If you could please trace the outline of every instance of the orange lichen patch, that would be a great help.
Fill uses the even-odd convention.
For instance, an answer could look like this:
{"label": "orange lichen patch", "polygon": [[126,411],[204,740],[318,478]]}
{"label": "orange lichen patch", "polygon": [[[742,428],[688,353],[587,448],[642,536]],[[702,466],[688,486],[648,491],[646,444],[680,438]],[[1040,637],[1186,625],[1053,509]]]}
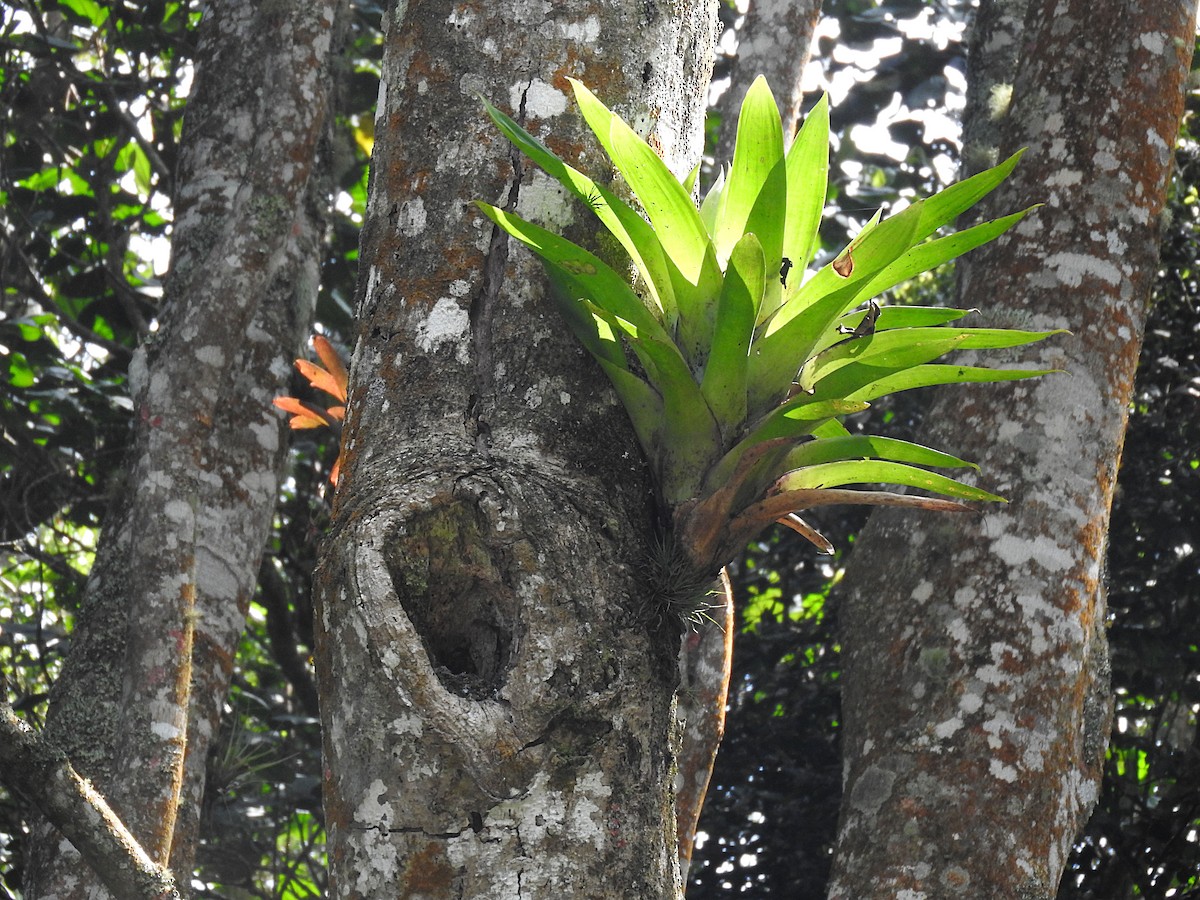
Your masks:
{"label": "orange lichen patch", "polygon": [[1022,755],[1017,746],[1010,739],[1002,742],[1000,746],[992,750],[991,759],[1011,768],[1016,768],[1022,766]]}
{"label": "orange lichen patch", "polygon": [[1003,672],[1010,674],[1020,675],[1025,673],[1026,667],[1021,656],[1016,653],[1014,649],[1008,648],[1003,650],[997,667]]}
{"label": "orange lichen patch", "polygon": [[[348,828],[354,820],[351,807],[337,791],[327,791],[324,800],[324,815],[326,827],[344,829]],[[327,783],[330,776],[328,769],[323,772]],[[340,846],[344,848],[347,843],[339,842]]]}
{"label": "orange lichen patch", "polygon": [[550,83],[569,97],[572,93],[572,89],[568,79],[572,77],[580,78],[579,73],[583,71],[585,67],[580,59],[578,51],[575,46],[568,44],[566,48],[566,59],[553,72],[550,78]]}
{"label": "orange lichen patch", "polygon": [[446,67],[440,62],[438,58],[423,50],[418,50],[413,53],[410,63],[406,72],[407,80],[413,83],[418,82],[422,79],[426,79],[432,83],[443,83],[448,79],[449,75]]}
{"label": "orange lichen patch", "polygon": [[598,97],[619,97],[627,95],[628,85],[628,80],[624,71],[617,66],[610,64],[603,64],[598,61],[593,60],[591,65],[583,66],[580,74],[575,74],[574,77],[583,82]]}
{"label": "orange lichen patch", "polygon": [[549,149],[559,158],[569,162],[579,160],[587,148],[583,143],[572,141],[550,135],[543,141]]}
{"label": "orange lichen patch", "polygon": [[419,896],[446,896],[453,885],[456,871],[446,858],[444,850],[440,845],[431,843],[408,859],[406,863],[400,895],[404,897]]}
{"label": "orange lichen patch", "polygon": [[447,268],[451,271],[459,274],[475,272],[482,266],[483,256],[476,247],[468,243],[449,243],[442,251],[442,257]]}
{"label": "orange lichen patch", "polygon": [[403,292],[404,304],[408,309],[417,310],[431,310],[437,302],[445,296],[449,284],[459,276],[448,278],[444,272],[435,272],[424,276],[411,276],[406,279]]}

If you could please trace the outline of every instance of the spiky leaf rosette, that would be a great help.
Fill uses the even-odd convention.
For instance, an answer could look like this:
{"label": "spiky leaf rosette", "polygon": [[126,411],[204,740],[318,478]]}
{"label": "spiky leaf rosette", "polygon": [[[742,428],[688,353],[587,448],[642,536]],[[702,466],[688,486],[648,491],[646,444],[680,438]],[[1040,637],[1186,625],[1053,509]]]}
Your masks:
{"label": "spiky leaf rosette", "polygon": [[[571,82],[582,115],[645,213],[561,160],[511,118],[485,101],[486,111],[506,138],[591,209],[637,267],[645,301],[615,268],[563,237],[487,203],[477,204],[494,223],[542,257],[568,325],[607,373],[635,428],[681,547],[701,571],[719,567],[765,526],[780,520],[828,552],[829,543],[795,514],[807,508],[836,503],[906,506],[953,511],[967,510],[964,501],[1001,501],[1000,497],[932,470],[974,468],[973,464],[923,445],[877,436],[851,436],[841,421],[884,394],[938,384],[1015,380],[1050,371],[937,364],[936,360],[954,351],[1023,346],[1057,333],[959,326],[968,310],[876,304],[879,294],[999,236],[1029,213],[1029,209],[940,237],[934,233],[980,200],[1009,174],[1021,154],[885,218],[877,214],[833,261],[803,278],[814,254],[827,186],[829,117],[823,97],[785,152],[780,114],[766,82],[760,76],[748,91],[740,113],[734,159],[697,208],[691,196],[695,170],[681,183],[644,140],[579,82]],[[849,488],[881,483],[921,489],[938,497]]]}

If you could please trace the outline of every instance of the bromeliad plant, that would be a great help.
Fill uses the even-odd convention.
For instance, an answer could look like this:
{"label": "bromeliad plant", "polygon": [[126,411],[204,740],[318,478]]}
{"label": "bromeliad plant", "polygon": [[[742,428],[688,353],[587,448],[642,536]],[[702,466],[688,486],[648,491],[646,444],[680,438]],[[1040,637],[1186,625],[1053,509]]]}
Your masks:
{"label": "bromeliad plant", "polygon": [[[294,430],[327,427],[333,431],[335,438],[340,440],[348,388],[348,374],[337,352],[327,339],[318,334],[312,338],[313,346],[324,367],[303,359],[296,359],[295,366],[314,389],[330,395],[337,401],[335,405],[323,408],[315,404],[289,396],[274,398],[273,404],[291,415],[289,425]],[[330,473],[330,483],[336,486],[340,475],[341,452]]]}
{"label": "bromeliad plant", "polygon": [[[571,330],[605,370],[630,417],[651,466],[678,548],[698,571],[713,572],[770,522],[783,521],[828,553],[832,546],[796,514],[806,508],[841,503],[906,506],[951,511],[967,510],[962,501],[1000,501],[995,495],[929,469],[976,467],[947,453],[892,438],[851,434],[840,421],[884,394],[937,384],[1013,380],[1047,373],[933,363],[951,351],[1016,347],[1056,333],[957,326],[969,310],[879,304],[874,297],[995,237],[1019,222],[1029,209],[940,238],[934,233],[980,200],[1009,174],[1021,154],[884,219],[878,213],[833,261],[803,278],[816,248],[827,184],[829,121],[826,99],[819,101],[785,154],[780,113],[762,77],[749,89],[740,113],[734,160],[697,207],[692,197],[698,166],[681,183],[650,146],[578,81],[571,82],[582,115],[645,212],[645,217],[608,189],[565,163],[508,116],[485,101],[487,113],[508,140],[591,208],[633,261],[645,300],[622,274],[574,242],[482,201],[477,204],[491,220],[542,258]],[[924,489],[943,498],[845,488],[876,482]]]}

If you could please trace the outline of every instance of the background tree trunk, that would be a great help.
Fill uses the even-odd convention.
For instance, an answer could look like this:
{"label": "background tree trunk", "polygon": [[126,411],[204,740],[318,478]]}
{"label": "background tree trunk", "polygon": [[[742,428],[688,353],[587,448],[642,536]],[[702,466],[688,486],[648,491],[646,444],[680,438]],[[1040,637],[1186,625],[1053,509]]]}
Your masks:
{"label": "background tree trunk", "polygon": [[516,250],[467,204],[478,197],[556,226],[580,219],[576,239],[594,227],[545,175],[526,164],[486,120],[477,94],[491,98],[567,159],[599,178],[610,170],[571,102],[566,76],[578,77],[651,140],[680,176],[698,160],[716,17],[712,3],[592,2],[554,8],[526,2],[457,5],[429,0],[401,5],[389,14],[369,207],[362,243],[358,341],[353,360],[343,479],[318,580],[318,662],[326,752],[326,811],[334,897],[676,897],[679,893],[672,781],[679,626],[661,615],[643,584],[654,510],[644,459],[603,375],[572,339],[543,292],[543,277],[533,255]]}
{"label": "background tree trunk", "polygon": [[1112,709],[1108,688],[1103,572],[1108,516],[1159,240],[1159,224],[1195,29],[1195,5],[1189,1],[1141,4],[1135,16],[1126,2],[1033,2],[1026,17],[1012,101],[1000,127],[1000,155],[1030,147],[1012,179],[997,192],[993,213],[1042,201],[1046,206],[968,264],[960,305],[979,304],[996,324],[1073,331],[1021,352],[1033,365],[1066,371],[1028,383],[946,391],[926,416],[931,443],[980,462],[986,483],[1012,502],[964,521],[883,512],[876,514],[855,551],[844,599],[846,785],[831,898],[893,898],[902,894],[1053,897],[1073,838],[1094,804]]}
{"label": "background tree trunk", "polygon": [[[318,243],[328,196],[314,172],[324,131],[337,1],[252,5],[218,1],[208,9],[197,56],[197,75],[183,135],[171,268],[158,332],[136,355],[130,375],[137,424],[133,454],[109,515],[68,659],[54,689],[45,733],[105,795],[155,863],[172,863],[182,886],[190,882],[206,754],[217,724],[271,518],[285,446],[283,418],[269,402],[287,383],[292,360],[309,332],[319,276]],[[101,896],[76,851],[43,822],[28,867],[27,898]]]}

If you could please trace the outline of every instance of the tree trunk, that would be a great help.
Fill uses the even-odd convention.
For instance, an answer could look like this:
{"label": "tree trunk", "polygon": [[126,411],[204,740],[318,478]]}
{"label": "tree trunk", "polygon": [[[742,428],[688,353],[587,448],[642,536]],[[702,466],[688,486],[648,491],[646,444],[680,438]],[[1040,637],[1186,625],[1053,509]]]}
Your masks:
{"label": "tree trunk", "polygon": [[681,176],[698,160],[716,14],[708,0],[672,4],[593,2],[549,8],[528,2],[454,4],[429,0],[400,5],[388,15],[370,202],[362,241],[358,340],[353,359],[343,472],[317,586],[318,663],[326,753],[326,810],[333,897],[675,898],[679,896],[672,781],[679,626],[655,606],[644,585],[654,506],[642,453],[602,373],[575,343],[545,295],[540,267],[467,205],[479,197],[556,226],[578,220],[573,236],[581,239],[595,227],[543,174],[526,165],[485,118],[478,94],[492,99],[574,164],[599,177],[609,170],[571,102],[566,76],[578,77],[642,131]]}
{"label": "tree trunk", "polygon": [[1149,292],[1154,279],[1162,209],[1195,29],[1195,5],[1189,0],[1141,3],[1136,16],[1119,0],[1032,0],[1024,27],[1011,107],[1001,111],[1000,155],[1030,147],[1011,181],[998,191],[992,212],[1046,203],[1004,239],[980,251],[966,269],[960,306],[980,305],[994,323],[1073,332],[1021,352],[1035,368],[1062,368],[1065,373],[1003,386],[957,387],[940,395],[926,417],[931,443],[981,463],[984,483],[1012,501],[967,520],[879,512],[853,554],[844,601],[846,783],[831,898],[891,898],[909,896],[1054,897],[1073,838],[1095,802],[1111,717],[1104,629],[1103,563],[1109,512]]}
{"label": "tree trunk", "polygon": [[[45,735],[102,791],[153,861],[174,866],[182,886],[190,882],[207,750],[216,727],[270,523],[285,449],[283,418],[269,402],[285,387],[296,351],[309,331],[318,281],[319,243],[327,193],[313,173],[325,127],[330,52],[339,0],[252,5],[220,1],[209,7],[197,55],[197,80],[188,107],[175,209],[173,256],[158,333],[136,354],[130,375],[136,430],[132,457],[108,518],[69,656],[53,692]],[[101,897],[75,850],[43,823],[37,827],[25,897]]]}

